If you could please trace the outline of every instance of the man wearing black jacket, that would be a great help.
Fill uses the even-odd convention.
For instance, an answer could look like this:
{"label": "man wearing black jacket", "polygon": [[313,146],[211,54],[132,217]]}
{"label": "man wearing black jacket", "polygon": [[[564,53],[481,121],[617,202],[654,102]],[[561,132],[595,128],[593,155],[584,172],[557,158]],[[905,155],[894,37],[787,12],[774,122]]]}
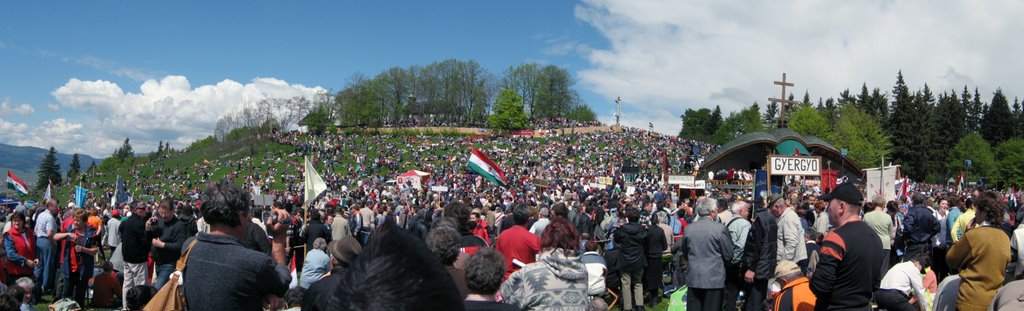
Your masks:
{"label": "man wearing black jacket", "polygon": [[124,261],[124,266],[123,270],[124,278],[122,292],[122,297],[126,297],[128,290],[139,285],[147,285],[146,279],[148,274],[147,261],[149,255],[151,239],[147,239],[145,213],[146,215],[146,207],[143,203],[135,202],[130,216],[124,221],[123,221],[118,229],[121,237],[121,245],[120,249],[122,253]]}
{"label": "man wearing black jacket", "polygon": [[[750,289],[746,296],[744,311],[762,311],[767,292],[768,280],[774,276],[777,257],[777,239],[778,227],[777,218],[764,206],[755,211],[752,225],[749,231],[741,264],[747,269],[744,275],[745,281],[750,285]],[[768,206],[773,206],[783,200],[783,195],[775,194],[769,197]]]}
{"label": "man wearing black jacket", "polygon": [[665,236],[664,230],[657,225],[658,221],[658,213],[651,214],[651,223],[647,224],[648,230],[648,237],[646,245],[646,252],[647,264],[644,275],[644,288],[650,297],[647,306],[652,308],[660,302],[660,290],[662,282],[662,275],[663,269],[662,254],[668,247],[668,243]]}
{"label": "man wearing black jacket", "polygon": [[331,240],[331,235],[328,230],[328,228],[321,220],[321,216],[319,211],[314,210],[309,213],[309,222],[305,230],[306,251],[314,249],[312,248],[313,242],[318,238],[324,238],[325,241],[330,242]]}
{"label": "man wearing black jacket", "polygon": [[642,276],[647,263],[645,247],[648,241],[647,231],[638,222],[640,218],[640,211],[634,207],[630,207],[625,210],[624,215],[628,222],[620,227],[613,233],[615,245],[620,250],[618,270],[621,274],[623,305],[623,310],[631,310],[636,305],[638,309],[643,307],[643,293]]}
{"label": "man wearing black jacket", "polygon": [[903,223],[903,234],[906,238],[907,246],[907,251],[903,258],[913,258],[917,255],[931,253],[931,246],[932,238],[941,231],[941,227],[930,208],[925,206],[925,197],[919,193],[912,196],[912,202],[913,206],[909,209]]}
{"label": "man wearing black jacket", "polygon": [[189,236],[187,233],[185,223],[177,218],[174,213],[174,201],[170,199],[165,199],[160,202],[157,210],[156,217],[150,219],[146,224],[147,232],[151,238],[152,249],[156,278],[153,284],[155,288],[160,289],[168,280],[171,274],[174,272],[176,263],[181,254],[183,244]]}

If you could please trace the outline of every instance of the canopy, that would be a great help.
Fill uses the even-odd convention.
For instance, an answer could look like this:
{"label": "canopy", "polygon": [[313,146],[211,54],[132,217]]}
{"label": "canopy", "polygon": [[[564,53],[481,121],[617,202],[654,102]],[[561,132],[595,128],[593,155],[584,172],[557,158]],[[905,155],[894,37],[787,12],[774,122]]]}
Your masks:
{"label": "canopy", "polygon": [[430,175],[431,174],[426,172],[415,170],[411,170],[407,172],[400,175],[398,176],[401,177],[425,177]]}

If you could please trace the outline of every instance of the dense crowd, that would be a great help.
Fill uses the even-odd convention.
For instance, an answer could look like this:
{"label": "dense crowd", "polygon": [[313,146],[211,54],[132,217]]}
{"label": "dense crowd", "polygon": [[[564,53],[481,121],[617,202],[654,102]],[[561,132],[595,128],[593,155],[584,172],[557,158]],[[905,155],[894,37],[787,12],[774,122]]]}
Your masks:
{"label": "dense crowd", "polygon": [[[125,181],[135,200],[110,204],[120,190],[113,184],[93,184],[98,190],[82,206],[50,200],[32,207],[22,205],[11,211],[4,229],[4,289],[0,299],[0,310],[8,300],[27,308],[52,294],[52,302],[99,308],[140,309],[181,270],[185,306],[191,310],[553,310],[643,310],[659,305],[666,296],[692,310],[808,310],[812,309],[977,310],[1018,304],[1024,269],[1016,264],[1024,236],[1015,193],[957,191],[946,187],[919,185],[908,196],[889,201],[877,196],[866,199],[860,188],[846,182],[827,194],[797,187],[755,202],[751,191],[681,191],[663,185],[663,171],[678,172],[699,164],[715,146],[630,129],[620,132],[557,135],[544,140],[510,137],[387,136],[285,133],[271,138],[295,150],[256,155],[233,161],[211,159],[187,167],[135,169]],[[464,156],[475,145],[506,170],[507,187],[495,185],[465,168]],[[301,159],[307,156],[315,162],[328,186],[327,192],[306,206]],[[410,166],[430,173],[420,188],[398,184],[389,180]],[[254,199],[269,194],[269,203]]]}

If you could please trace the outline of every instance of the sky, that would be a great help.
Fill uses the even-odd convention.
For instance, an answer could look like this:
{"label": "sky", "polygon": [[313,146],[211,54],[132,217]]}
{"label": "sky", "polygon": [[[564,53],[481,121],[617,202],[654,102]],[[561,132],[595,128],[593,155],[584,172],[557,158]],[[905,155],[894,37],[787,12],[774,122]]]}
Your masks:
{"label": "sky", "polygon": [[615,97],[622,97],[624,125],[646,128],[651,121],[659,133],[678,134],[681,114],[687,109],[720,107],[727,113],[779,96],[780,90],[771,83],[786,72],[797,98],[808,92],[813,99],[834,97],[847,87],[856,93],[862,84],[889,92],[900,70],[913,90],[928,84],[936,92],[977,86],[987,102],[998,87],[1012,98],[1020,93],[1023,43],[1014,32],[1024,28],[1023,1],[787,1],[779,2],[582,0],[578,1],[441,1],[184,1],[162,2],[116,1],[86,2],[0,1],[0,143],[24,146],[55,147],[61,152],[107,157],[128,137],[137,152],[153,151],[161,140],[179,149],[212,133],[217,120],[226,113],[269,97],[310,96],[320,91],[336,92],[345,88],[353,74],[374,75],[393,66],[423,65],[450,58],[476,61],[496,75],[510,66],[531,62],[561,66],[574,73],[580,95],[605,123],[614,123]]}

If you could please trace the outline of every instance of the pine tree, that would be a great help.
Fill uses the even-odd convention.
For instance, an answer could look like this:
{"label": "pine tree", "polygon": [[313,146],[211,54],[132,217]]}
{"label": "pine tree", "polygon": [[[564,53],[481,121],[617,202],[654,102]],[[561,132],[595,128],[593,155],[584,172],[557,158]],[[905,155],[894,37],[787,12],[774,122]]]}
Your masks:
{"label": "pine tree", "polygon": [[67,177],[69,181],[72,180],[81,173],[80,168],[81,170],[81,166],[79,160],[79,154],[75,153],[72,157],[72,162],[70,163],[70,167],[68,172],[67,173]]}
{"label": "pine tree", "polygon": [[868,88],[867,89],[866,83],[862,83],[862,88],[860,93],[856,99],[856,107],[862,111],[874,115],[875,110],[871,104],[871,100],[872,98]]}
{"label": "pine tree", "polygon": [[158,145],[157,153],[155,154],[160,155],[162,152],[163,154],[164,148],[163,143],[161,140]]}
{"label": "pine tree", "polygon": [[913,178],[923,179],[927,160],[924,154],[929,150],[921,150],[929,147],[926,136],[922,138],[922,134],[926,134],[928,123],[921,122],[924,118],[919,115],[919,106],[925,105],[923,100],[918,100],[910,92],[900,72],[893,90],[894,101],[892,107],[889,121],[886,128],[889,135],[892,139],[893,147],[892,155],[896,163],[902,164],[901,170]]}
{"label": "pine tree", "polygon": [[812,107],[812,105],[808,91],[805,91],[805,93],[802,101],[801,102],[801,108],[808,107]]}
{"label": "pine tree", "polygon": [[872,92],[870,108],[867,112],[875,117],[879,120],[888,120],[889,116],[889,106],[888,99],[885,94],[881,92],[880,88],[875,87]]}
{"label": "pine tree", "polygon": [[771,128],[776,127],[778,122],[779,104],[776,102],[769,102],[766,107],[766,109],[763,115],[762,119],[766,128]]}
{"label": "pine tree", "polygon": [[[950,149],[963,137],[967,134],[966,124],[963,120],[967,117],[967,111],[954,90],[949,94],[944,93],[939,96],[938,104],[935,110],[933,126],[932,132],[935,133],[931,152],[936,152],[934,160],[941,161],[948,158]],[[945,169],[944,163],[937,163],[938,169],[948,174],[953,174]]]}
{"label": "pine tree", "polygon": [[94,159],[89,167],[88,166],[87,172],[90,173],[95,173],[96,168],[97,170],[97,165]]}
{"label": "pine tree", "polygon": [[[846,105],[856,105],[858,101],[857,97],[856,97],[851,94],[849,89],[845,90],[839,94],[839,98],[836,102],[841,106]],[[861,91],[865,91],[867,90],[863,90]]]}
{"label": "pine tree", "polygon": [[982,119],[985,114],[987,110],[987,104],[982,102],[981,99],[980,93],[977,88],[975,88],[973,98],[971,109],[971,121],[974,127],[972,131],[976,131],[980,133],[982,124]]}
{"label": "pine tree", "polygon": [[974,118],[975,116],[971,99],[971,94],[966,85],[965,85],[960,98],[961,105],[964,109],[965,114],[964,124],[965,124],[964,128],[968,133],[977,131],[977,122]]}
{"label": "pine tree", "polygon": [[1018,98],[1015,97],[1013,107],[1013,115],[1012,115],[1015,126],[1013,127],[1016,129],[1015,133],[1015,137],[1024,137],[1024,130],[1021,126],[1024,119],[1022,119],[1022,114],[1024,114],[1024,111],[1022,111],[1022,106]]}
{"label": "pine tree", "polygon": [[718,129],[721,125],[723,121],[722,113],[720,107],[716,105],[716,106],[712,113],[710,120],[709,120],[705,129],[705,134],[710,136],[714,134]]}
{"label": "pine tree", "polygon": [[55,185],[63,183],[62,177],[60,171],[60,167],[57,162],[56,155],[57,151],[52,145],[51,147],[41,163],[38,171],[39,181],[36,185],[37,192],[41,193],[45,192],[48,182],[46,181],[52,181]]}
{"label": "pine tree", "polygon": [[134,152],[132,147],[130,144],[129,138],[126,138],[122,146],[116,151],[114,157],[122,161],[129,160],[134,157]]}
{"label": "pine tree", "polygon": [[992,145],[998,145],[1004,141],[1011,138],[1015,135],[1014,122],[1007,99],[1002,92],[1001,89],[997,89],[994,95],[991,103],[984,115],[981,124],[981,135]]}

